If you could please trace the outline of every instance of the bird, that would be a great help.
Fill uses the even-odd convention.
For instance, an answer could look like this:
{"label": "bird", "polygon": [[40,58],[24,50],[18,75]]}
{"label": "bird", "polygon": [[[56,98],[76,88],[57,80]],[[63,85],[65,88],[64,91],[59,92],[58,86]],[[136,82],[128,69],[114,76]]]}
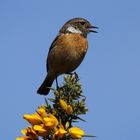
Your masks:
{"label": "bird", "polygon": [[97,33],[97,31],[93,29],[99,28],[97,27],[92,25],[89,21],[84,18],[72,18],[65,23],[59,31],[58,35],[56,37],[52,43],[49,49],[46,64],[47,70],[47,74],[43,82],[39,88],[38,87],[37,93],[41,95],[48,95],[49,92],[54,80],[56,79],[57,82],[57,77],[63,74],[66,74],[71,73],[80,65],[83,60],[88,49],[88,44],[87,35],[92,32],[95,33]]}

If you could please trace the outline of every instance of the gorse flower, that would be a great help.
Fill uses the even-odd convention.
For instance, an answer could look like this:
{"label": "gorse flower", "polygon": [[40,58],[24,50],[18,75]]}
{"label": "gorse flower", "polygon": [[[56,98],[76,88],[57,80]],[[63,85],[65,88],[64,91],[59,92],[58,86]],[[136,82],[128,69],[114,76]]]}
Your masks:
{"label": "gorse flower", "polygon": [[59,100],[60,106],[62,109],[67,110],[67,103],[63,100],[61,99]]}
{"label": "gorse flower", "polygon": [[33,140],[38,140],[38,136],[34,130],[30,127],[28,127],[22,130],[21,131],[22,134],[29,137]]}
{"label": "gorse flower", "polygon": [[23,118],[28,121],[31,125],[35,125],[40,124],[42,123],[42,119],[38,113],[36,113],[32,114],[28,115],[30,114],[24,114]]}
{"label": "gorse flower", "polygon": [[58,121],[56,117],[51,114],[47,115],[49,116],[43,118],[43,122],[47,128],[48,127],[50,129],[54,128],[58,125]]}
{"label": "gorse flower", "polygon": [[27,136],[29,137],[19,137],[21,140],[21,138],[23,139],[28,138],[29,140],[29,138],[34,140],[38,139],[39,136],[44,137],[45,137],[49,134],[51,130],[56,129],[57,125],[58,125],[58,121],[56,117],[55,116],[51,114],[47,114],[45,107],[46,106],[43,106],[39,107],[37,111],[33,114],[26,114],[22,117],[26,120],[33,126],[31,127],[27,127],[27,128],[22,130],[22,134],[26,135]]}
{"label": "gorse flower", "polygon": [[64,100],[60,99],[59,102],[61,108],[65,110],[68,114],[72,114],[73,111],[72,106],[67,104]]}
{"label": "gorse flower", "polygon": [[33,128],[34,132],[35,131],[38,136],[40,136],[44,137],[48,135],[49,131],[45,126],[46,125],[43,124],[39,125],[34,125]]}
{"label": "gorse flower", "polygon": [[73,127],[68,130],[68,131],[71,137],[77,139],[81,139],[84,134],[84,131],[81,129],[77,127]]}
{"label": "gorse flower", "polygon": [[36,112],[37,112],[42,118],[47,117],[46,109],[45,106],[40,106]]}
{"label": "gorse flower", "polygon": [[[34,140],[30,137],[26,136],[21,136],[17,138],[15,139],[17,140]],[[36,140],[38,140],[37,138]]]}
{"label": "gorse flower", "polygon": [[73,109],[72,106],[68,105],[67,108],[66,112],[68,113],[66,114],[72,114],[73,113]]}
{"label": "gorse flower", "polygon": [[61,124],[60,127],[61,128],[56,129],[54,134],[53,135],[53,140],[57,139],[61,139],[64,135],[64,134],[68,133],[67,132]]}

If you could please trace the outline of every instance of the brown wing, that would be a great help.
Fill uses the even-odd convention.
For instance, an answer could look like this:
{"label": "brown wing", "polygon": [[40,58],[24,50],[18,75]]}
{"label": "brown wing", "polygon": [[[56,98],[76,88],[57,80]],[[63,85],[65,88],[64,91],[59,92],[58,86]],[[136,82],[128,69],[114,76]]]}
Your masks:
{"label": "brown wing", "polygon": [[[48,56],[50,52],[55,45],[56,44],[56,40],[59,38],[60,34],[58,35],[57,36],[52,43],[49,49]],[[47,69],[47,73],[49,70],[48,59],[47,57],[46,65]]]}

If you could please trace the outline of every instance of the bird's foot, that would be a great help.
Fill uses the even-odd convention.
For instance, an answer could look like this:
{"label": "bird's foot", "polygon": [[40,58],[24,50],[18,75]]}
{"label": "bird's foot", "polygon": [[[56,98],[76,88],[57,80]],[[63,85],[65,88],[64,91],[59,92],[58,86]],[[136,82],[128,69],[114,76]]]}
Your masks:
{"label": "bird's foot", "polygon": [[77,73],[75,71],[74,73],[76,80],[76,82],[79,81],[79,78]]}
{"label": "bird's foot", "polygon": [[65,73],[68,74],[71,76],[73,76],[74,75],[77,83],[78,80],[79,82],[79,78],[77,73],[75,72],[71,73],[73,72],[69,73]]}
{"label": "bird's foot", "polygon": [[58,84],[58,79],[56,77],[56,88],[59,89],[60,88]]}

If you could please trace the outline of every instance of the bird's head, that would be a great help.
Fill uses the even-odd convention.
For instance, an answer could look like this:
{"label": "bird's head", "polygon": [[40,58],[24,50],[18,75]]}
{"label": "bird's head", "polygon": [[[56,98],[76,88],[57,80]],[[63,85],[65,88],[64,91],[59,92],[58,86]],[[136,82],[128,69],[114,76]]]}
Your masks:
{"label": "bird's head", "polygon": [[91,25],[91,23],[87,20],[83,18],[74,18],[66,22],[63,26],[60,31],[60,33],[77,33],[81,34],[86,37],[87,37],[87,34],[91,32],[97,33],[98,32],[93,29],[99,28],[98,27]]}

